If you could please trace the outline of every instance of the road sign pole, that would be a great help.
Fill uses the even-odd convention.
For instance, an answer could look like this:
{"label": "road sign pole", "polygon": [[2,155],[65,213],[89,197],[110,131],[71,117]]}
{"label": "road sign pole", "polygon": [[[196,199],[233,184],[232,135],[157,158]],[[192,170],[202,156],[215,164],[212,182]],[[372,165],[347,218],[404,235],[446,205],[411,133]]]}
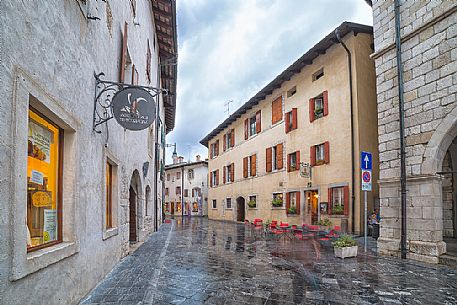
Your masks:
{"label": "road sign pole", "polygon": [[364,244],[364,251],[367,252],[367,231],[368,227],[367,224],[368,220],[367,213],[367,191],[364,191],[364,209],[365,221]]}

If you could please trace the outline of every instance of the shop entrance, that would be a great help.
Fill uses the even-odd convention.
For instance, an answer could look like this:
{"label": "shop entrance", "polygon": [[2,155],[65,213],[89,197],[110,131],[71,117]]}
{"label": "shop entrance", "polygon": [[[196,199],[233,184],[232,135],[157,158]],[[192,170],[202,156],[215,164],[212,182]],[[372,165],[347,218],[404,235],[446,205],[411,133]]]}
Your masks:
{"label": "shop entrance", "polygon": [[237,203],[237,221],[239,221],[243,222],[245,219],[245,199],[242,197],[238,197],[236,201]]}
{"label": "shop entrance", "polygon": [[137,196],[136,192],[132,186],[130,186],[129,191],[129,241],[134,244],[137,240],[136,221],[136,210]]}
{"label": "shop entrance", "polygon": [[318,203],[319,199],[318,191],[316,190],[309,190],[311,191],[306,191],[305,196],[307,204],[307,208],[308,214],[311,214],[311,224],[313,224],[317,222],[319,217]]}

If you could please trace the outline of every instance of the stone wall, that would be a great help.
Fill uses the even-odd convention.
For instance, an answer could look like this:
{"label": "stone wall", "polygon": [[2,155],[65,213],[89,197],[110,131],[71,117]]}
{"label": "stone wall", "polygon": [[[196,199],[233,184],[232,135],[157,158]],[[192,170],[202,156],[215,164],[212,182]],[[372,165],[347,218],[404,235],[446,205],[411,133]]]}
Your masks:
{"label": "stone wall", "polygon": [[[444,136],[449,134],[454,121],[452,112],[457,104],[456,96],[457,88],[457,4],[453,1],[409,1],[401,1],[401,19],[402,57],[404,80],[406,155],[406,170],[408,178],[407,208],[408,222],[407,235],[410,257],[437,262],[437,256],[445,251],[442,241],[442,213],[441,178],[435,174],[441,170],[441,163],[447,148],[444,144],[439,152],[433,145],[444,143]],[[400,234],[400,155],[397,72],[395,45],[394,1],[379,1],[373,1],[375,55],[377,81],[380,169],[380,197],[382,222],[379,248],[381,253],[398,254]],[[417,245],[424,241],[423,247]]]}

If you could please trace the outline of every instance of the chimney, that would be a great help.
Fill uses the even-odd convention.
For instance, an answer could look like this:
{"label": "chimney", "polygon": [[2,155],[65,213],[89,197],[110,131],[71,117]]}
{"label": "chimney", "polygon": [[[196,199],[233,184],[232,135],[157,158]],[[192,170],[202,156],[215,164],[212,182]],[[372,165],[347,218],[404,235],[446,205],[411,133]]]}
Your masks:
{"label": "chimney", "polygon": [[200,162],[201,160],[201,156],[200,155],[196,155],[196,162]]}
{"label": "chimney", "polygon": [[178,158],[178,163],[183,163],[184,157],[180,156]]}

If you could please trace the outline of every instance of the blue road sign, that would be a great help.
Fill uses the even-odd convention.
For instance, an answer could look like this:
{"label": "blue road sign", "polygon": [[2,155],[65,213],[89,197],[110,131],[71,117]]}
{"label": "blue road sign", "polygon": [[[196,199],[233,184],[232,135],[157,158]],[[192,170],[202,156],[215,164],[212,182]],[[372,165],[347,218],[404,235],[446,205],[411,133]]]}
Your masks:
{"label": "blue road sign", "polygon": [[361,169],[364,170],[372,170],[372,155],[370,152],[366,152],[362,151],[361,154]]}

